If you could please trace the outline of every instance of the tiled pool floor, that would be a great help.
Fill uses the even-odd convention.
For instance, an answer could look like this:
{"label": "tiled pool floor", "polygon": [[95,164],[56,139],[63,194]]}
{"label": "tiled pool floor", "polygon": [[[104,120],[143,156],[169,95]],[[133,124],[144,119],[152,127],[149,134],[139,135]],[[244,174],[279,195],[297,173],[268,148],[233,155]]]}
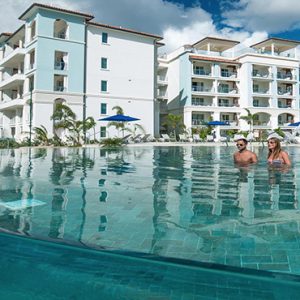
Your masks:
{"label": "tiled pool floor", "polygon": [[96,251],[9,235],[1,233],[0,238],[1,255],[0,260],[1,267],[0,278],[0,299],[21,300],[33,299],[38,300],[57,300],[61,299],[80,300],[113,300],[195,300],[206,299],[251,300],[282,299],[291,300],[298,299],[300,291],[300,282],[297,276],[274,273],[262,273],[259,277],[256,270],[245,270],[241,273],[233,270],[215,269],[216,266],[210,266],[202,267],[196,264],[192,266],[186,261],[169,262],[124,255]]}

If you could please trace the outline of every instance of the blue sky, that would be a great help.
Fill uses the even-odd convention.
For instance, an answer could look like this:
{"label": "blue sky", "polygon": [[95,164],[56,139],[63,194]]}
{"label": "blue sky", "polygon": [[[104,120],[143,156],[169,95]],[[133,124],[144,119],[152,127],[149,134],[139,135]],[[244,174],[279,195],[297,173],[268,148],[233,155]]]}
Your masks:
{"label": "blue sky", "polygon": [[95,17],[94,21],[138,30],[163,36],[166,46],[163,51],[167,52],[175,49],[184,44],[191,44],[207,36],[213,36],[238,40],[247,46],[258,42],[272,36],[290,39],[300,40],[300,0],[294,0],[168,0],[82,0],[42,0],[38,1],[26,0],[0,0],[1,9],[0,32],[11,32],[17,29],[22,23],[16,21],[20,14],[34,2],[38,2],[89,13],[92,13]]}

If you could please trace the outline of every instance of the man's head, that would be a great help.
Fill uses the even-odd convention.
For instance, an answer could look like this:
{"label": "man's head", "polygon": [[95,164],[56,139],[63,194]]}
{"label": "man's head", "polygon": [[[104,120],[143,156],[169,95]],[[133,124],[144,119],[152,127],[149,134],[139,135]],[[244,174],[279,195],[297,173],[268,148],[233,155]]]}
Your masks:
{"label": "man's head", "polygon": [[238,149],[240,152],[246,149],[248,142],[245,138],[241,138],[236,140],[234,141],[236,141],[236,145]]}

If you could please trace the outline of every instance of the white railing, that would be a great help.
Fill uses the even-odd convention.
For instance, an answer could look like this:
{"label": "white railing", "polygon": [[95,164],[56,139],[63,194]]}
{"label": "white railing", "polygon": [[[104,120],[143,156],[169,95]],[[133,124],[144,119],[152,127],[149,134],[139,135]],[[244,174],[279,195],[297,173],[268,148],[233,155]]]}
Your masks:
{"label": "white railing", "polygon": [[196,86],[192,86],[192,91],[197,92],[212,92],[215,90],[211,87],[206,87]]}

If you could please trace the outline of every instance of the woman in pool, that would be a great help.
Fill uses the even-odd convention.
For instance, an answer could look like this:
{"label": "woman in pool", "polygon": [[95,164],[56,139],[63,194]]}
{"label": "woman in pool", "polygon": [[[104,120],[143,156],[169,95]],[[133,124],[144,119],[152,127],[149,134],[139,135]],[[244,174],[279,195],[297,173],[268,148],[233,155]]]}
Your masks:
{"label": "woman in pool", "polygon": [[290,166],[291,164],[289,157],[287,153],[281,149],[280,141],[278,138],[274,137],[270,137],[268,140],[268,150],[269,148],[268,157],[268,162],[269,164],[283,166],[283,165]]}

